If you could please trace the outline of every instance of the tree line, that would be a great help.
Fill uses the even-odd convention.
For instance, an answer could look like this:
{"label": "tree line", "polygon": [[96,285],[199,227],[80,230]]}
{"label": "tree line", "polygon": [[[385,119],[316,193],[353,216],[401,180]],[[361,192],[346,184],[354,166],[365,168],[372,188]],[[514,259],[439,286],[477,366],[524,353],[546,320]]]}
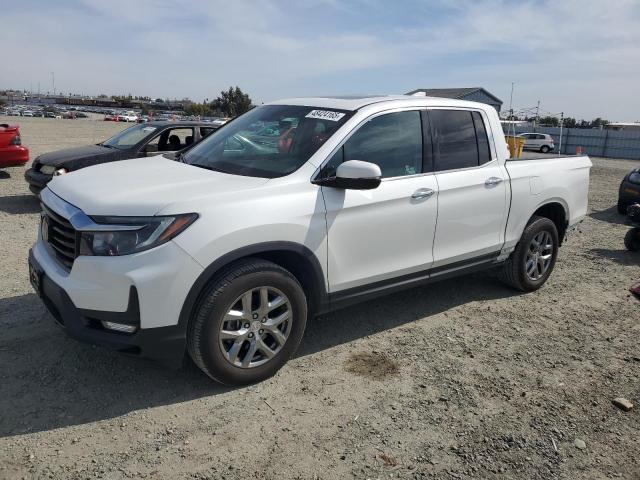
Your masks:
{"label": "tree line", "polygon": [[250,96],[242,91],[238,86],[234,87],[229,87],[229,89],[221,92],[219,96],[211,102],[195,103],[190,103],[184,106],[185,113],[189,115],[200,116],[214,116],[235,117],[244,113],[253,107]]}
{"label": "tree line", "polygon": [[[572,117],[564,117],[562,124],[564,128],[605,128],[611,121],[598,117],[590,121],[584,120],[577,120]],[[539,117],[536,123],[536,117],[525,117],[524,120],[528,122],[535,123],[539,125],[556,127],[560,127],[560,117],[554,116],[546,116],[544,117]]]}

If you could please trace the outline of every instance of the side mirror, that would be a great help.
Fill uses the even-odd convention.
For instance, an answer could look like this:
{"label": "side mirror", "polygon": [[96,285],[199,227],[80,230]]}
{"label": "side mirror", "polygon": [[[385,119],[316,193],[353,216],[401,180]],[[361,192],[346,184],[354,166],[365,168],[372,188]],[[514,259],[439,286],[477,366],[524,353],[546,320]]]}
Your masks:
{"label": "side mirror", "polygon": [[362,190],[375,189],[380,185],[382,176],[381,171],[379,166],[373,163],[357,160],[348,160],[338,166],[335,177],[317,180],[312,183],[319,185],[336,188]]}
{"label": "side mirror", "polygon": [[154,144],[149,144],[145,147],[144,152],[145,152],[147,156],[153,156],[157,154],[158,154],[158,145]]}

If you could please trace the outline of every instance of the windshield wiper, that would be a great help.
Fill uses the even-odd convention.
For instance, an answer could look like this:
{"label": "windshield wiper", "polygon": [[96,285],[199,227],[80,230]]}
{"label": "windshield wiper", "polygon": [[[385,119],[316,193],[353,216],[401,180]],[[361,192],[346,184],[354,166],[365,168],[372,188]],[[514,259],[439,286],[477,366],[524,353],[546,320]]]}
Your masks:
{"label": "windshield wiper", "polygon": [[201,168],[213,171],[224,173],[226,173],[226,172],[222,170],[212,166],[201,164],[195,163],[191,163],[187,165],[190,165],[195,166]]}

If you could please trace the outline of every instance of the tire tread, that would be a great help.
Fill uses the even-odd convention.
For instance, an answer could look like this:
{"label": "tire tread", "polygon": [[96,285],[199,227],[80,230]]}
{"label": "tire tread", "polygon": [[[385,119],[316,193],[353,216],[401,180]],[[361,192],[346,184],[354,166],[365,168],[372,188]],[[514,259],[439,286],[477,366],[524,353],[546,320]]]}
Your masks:
{"label": "tire tread", "polygon": [[[523,238],[527,237],[532,229],[536,228],[536,224],[542,221],[543,223],[551,222],[557,241],[557,230],[554,224],[546,217],[534,215],[528,222],[516,247],[509,257],[498,271],[498,277],[501,281],[515,289],[524,292],[535,290],[541,287],[546,281],[541,284],[534,287],[527,284],[524,280],[520,258],[522,253],[522,249],[528,248],[528,244],[522,242]],[[550,275],[554,265],[552,265],[549,274]],[[556,253],[558,248],[558,244],[556,244]]]}
{"label": "tire tread", "polygon": [[268,271],[279,273],[289,277],[299,284],[296,278],[287,270],[272,262],[258,258],[246,258],[233,263],[224,268],[208,283],[194,309],[195,313],[189,323],[187,331],[187,350],[195,364],[212,379],[220,383],[226,383],[215,375],[213,371],[207,366],[202,357],[202,352],[204,347],[203,340],[204,325],[208,318],[207,312],[211,310],[222,292],[236,279],[246,275]]}

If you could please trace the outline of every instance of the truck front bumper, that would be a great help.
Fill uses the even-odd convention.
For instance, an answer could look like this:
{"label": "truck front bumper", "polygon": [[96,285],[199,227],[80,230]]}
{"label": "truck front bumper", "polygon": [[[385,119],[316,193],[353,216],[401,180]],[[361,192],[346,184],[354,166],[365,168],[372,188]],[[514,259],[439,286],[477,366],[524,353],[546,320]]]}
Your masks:
{"label": "truck front bumper", "polygon": [[102,320],[138,327],[139,323],[139,314],[136,308],[123,312],[114,312],[80,309],[75,306],[63,288],[55,283],[44,271],[30,250],[29,263],[31,282],[46,307],[57,323],[70,337],[83,342],[104,347],[124,353],[154,359],[168,366],[175,367],[182,365],[185,351],[185,330],[178,325],[141,330],[131,333],[113,331],[103,328]]}
{"label": "truck front bumper", "polygon": [[39,235],[38,241],[29,252],[29,270],[31,283],[51,314],[68,335],[75,339],[133,355],[151,358],[171,366],[180,366],[184,357],[186,325],[179,323],[180,312],[188,292],[202,269],[193,259],[172,242],[138,254],[120,257],[77,257],[70,272],[66,271],[57,261]]}

